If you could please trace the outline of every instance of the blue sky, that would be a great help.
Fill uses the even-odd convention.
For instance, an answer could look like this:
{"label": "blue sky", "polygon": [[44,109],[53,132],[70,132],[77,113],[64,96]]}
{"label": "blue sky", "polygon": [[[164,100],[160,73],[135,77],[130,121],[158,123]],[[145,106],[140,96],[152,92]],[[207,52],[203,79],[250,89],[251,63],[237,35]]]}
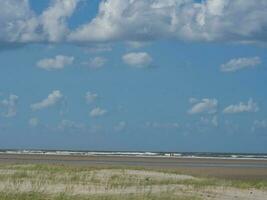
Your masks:
{"label": "blue sky", "polygon": [[2,0],[0,11],[0,94],[0,148],[21,148],[107,150],[202,151],[239,152],[267,152],[267,107],[266,78],[267,4],[265,0],[251,1],[228,1],[216,0],[196,1],[188,0],[184,1],[176,0],[163,1],[153,0],[109,0],[105,1],[65,0],[40,1],[28,0]]}

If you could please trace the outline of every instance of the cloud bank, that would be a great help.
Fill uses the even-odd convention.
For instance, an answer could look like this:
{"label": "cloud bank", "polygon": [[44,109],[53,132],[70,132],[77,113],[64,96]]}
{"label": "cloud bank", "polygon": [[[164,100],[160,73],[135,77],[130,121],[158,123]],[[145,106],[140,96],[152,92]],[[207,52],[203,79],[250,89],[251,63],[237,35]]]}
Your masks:
{"label": "cloud bank", "polygon": [[75,30],[68,27],[68,20],[75,13],[79,0],[53,0],[48,7],[39,15],[32,10],[28,0],[2,0],[0,11],[0,43],[4,44],[44,42],[49,42],[53,43],[57,42],[84,43],[101,42],[124,41],[149,41],[167,39],[187,41],[226,42],[255,43],[265,43],[267,40],[267,0],[205,0],[201,1],[187,0],[168,0],[164,1],[154,0],[104,0],[100,2],[97,15],[92,20],[79,25]]}

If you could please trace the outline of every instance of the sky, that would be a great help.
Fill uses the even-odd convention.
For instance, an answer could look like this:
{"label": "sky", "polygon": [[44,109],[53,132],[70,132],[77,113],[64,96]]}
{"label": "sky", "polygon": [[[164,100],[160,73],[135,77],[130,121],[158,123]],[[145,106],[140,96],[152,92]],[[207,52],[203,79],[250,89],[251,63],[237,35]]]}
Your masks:
{"label": "sky", "polygon": [[130,151],[167,151],[240,152],[267,153],[267,66],[267,0],[205,0],[201,1],[187,0],[47,0],[40,1],[30,0],[0,0],[0,148],[39,149],[107,150]]}

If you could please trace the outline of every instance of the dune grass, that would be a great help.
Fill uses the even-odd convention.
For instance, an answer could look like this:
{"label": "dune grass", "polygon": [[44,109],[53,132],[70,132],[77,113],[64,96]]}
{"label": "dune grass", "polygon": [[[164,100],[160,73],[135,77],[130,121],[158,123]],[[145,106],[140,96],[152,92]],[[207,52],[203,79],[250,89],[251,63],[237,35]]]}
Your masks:
{"label": "dune grass", "polygon": [[155,200],[200,200],[204,198],[198,192],[192,194],[192,191],[200,191],[204,188],[211,187],[229,187],[234,188],[249,189],[253,188],[263,190],[267,190],[267,181],[261,180],[227,180],[211,178],[196,177],[181,175],[176,172],[150,170],[138,168],[108,167],[79,167],[60,165],[47,164],[19,165],[14,164],[12,165],[0,165],[0,200],[92,200]]}
{"label": "dune grass", "polygon": [[0,200],[201,200],[200,198],[192,196],[175,196],[171,194],[166,193],[162,193],[155,195],[149,193],[145,194],[139,194],[117,195],[91,195],[87,196],[73,195],[67,195],[63,193],[58,194],[58,195],[51,196],[41,193],[33,192],[29,192],[27,193],[0,193]]}

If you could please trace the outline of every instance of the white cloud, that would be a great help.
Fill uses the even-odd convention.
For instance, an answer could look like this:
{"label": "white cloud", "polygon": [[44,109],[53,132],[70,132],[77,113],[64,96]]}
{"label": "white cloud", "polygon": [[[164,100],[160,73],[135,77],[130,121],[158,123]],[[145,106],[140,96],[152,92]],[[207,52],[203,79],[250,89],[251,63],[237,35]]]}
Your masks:
{"label": "white cloud", "polygon": [[40,68],[47,70],[55,70],[62,69],[67,65],[71,65],[73,63],[74,59],[74,57],[71,57],[62,55],[58,55],[54,57],[56,58],[46,58],[41,60],[37,62],[37,66]]}
{"label": "white cloud", "polygon": [[258,105],[252,100],[254,99],[249,99],[247,104],[246,104],[242,102],[241,102],[238,104],[234,105],[230,105],[226,107],[223,111],[223,113],[228,114],[234,114],[246,112],[257,112],[259,109]]}
{"label": "white cloud", "polygon": [[261,64],[261,59],[258,57],[245,57],[241,58],[238,58],[232,59],[226,63],[222,65],[221,66],[221,71],[226,72],[234,72],[242,69],[249,68],[253,68],[260,64]]}
{"label": "white cloud", "polygon": [[102,0],[95,18],[77,28],[71,30],[68,26],[69,19],[75,11],[79,0],[52,0],[48,8],[38,15],[30,8],[29,0],[1,0],[0,17],[0,43],[4,43],[8,44],[15,43],[52,42],[75,42],[81,44],[87,43],[121,41],[128,41],[145,42],[154,40],[171,39],[190,41],[206,41],[210,42],[215,41],[239,42],[244,43],[266,42],[267,38],[266,34],[267,20],[267,0],[261,0],[252,1],[246,0],[207,0],[200,1],[188,0],[166,0],[162,1],[156,0]]}
{"label": "white cloud", "polygon": [[30,7],[29,0],[1,0],[0,17],[0,24],[1,28],[0,33],[0,42],[7,43],[21,43],[44,42],[58,42],[64,40],[69,32],[67,25],[67,20],[73,13],[79,0],[52,0],[48,8],[38,17]]}
{"label": "white cloud", "polygon": [[30,118],[28,122],[31,127],[35,127],[39,125],[39,119],[35,117],[31,118]]}
{"label": "white cloud", "polygon": [[63,121],[62,119],[58,125],[58,129],[63,131],[66,130],[82,130],[86,128],[84,124],[76,122],[69,120],[63,119]]}
{"label": "white cloud", "polygon": [[98,94],[90,92],[87,92],[85,96],[86,102],[89,104],[93,103],[99,96],[98,95]]}
{"label": "white cloud", "polygon": [[20,41],[26,40],[27,37],[30,37],[32,41],[36,40],[37,39],[32,32],[32,25],[34,29],[37,24],[36,19],[34,19],[34,14],[30,8],[29,2],[26,0],[1,0],[0,15],[0,28],[1,26],[0,35],[0,42],[5,43],[14,43]]}
{"label": "white cloud", "polygon": [[99,107],[97,107],[93,109],[90,111],[90,116],[93,117],[97,117],[105,115],[107,112],[108,111]]}
{"label": "white cloud", "polygon": [[119,123],[114,126],[114,130],[117,132],[119,132],[124,131],[127,125],[128,124],[124,121],[120,121]]}
{"label": "white cloud", "polygon": [[6,110],[1,114],[5,117],[12,117],[16,116],[17,112],[17,106],[18,100],[18,96],[17,96],[13,94],[12,94],[10,95],[9,95],[8,99],[3,99],[5,100],[0,101],[0,108],[2,107]]}
{"label": "white cloud", "polygon": [[218,100],[216,99],[211,99],[205,98],[201,100],[194,99],[194,101],[193,102],[191,97],[189,101],[193,103],[194,105],[188,111],[189,114],[198,114],[202,113],[213,114],[217,112],[218,102]]}
{"label": "white cloud", "polygon": [[59,90],[54,90],[53,92],[48,95],[48,97],[43,100],[42,101],[31,105],[31,109],[34,110],[40,110],[45,108],[50,107],[56,104],[61,100],[63,96]]}
{"label": "white cloud", "polygon": [[86,62],[82,63],[82,64],[86,65],[91,68],[93,69],[97,69],[103,67],[107,61],[107,59],[103,57],[98,57],[100,56],[92,58],[88,61],[90,62]]}
{"label": "white cloud", "polygon": [[66,20],[70,17],[71,17],[74,11],[79,0],[54,0],[48,8],[48,9],[43,12],[39,19],[42,25],[45,37],[49,41],[54,42],[61,41],[67,35],[69,31],[68,29]]}
{"label": "white cloud", "polygon": [[127,64],[134,67],[140,68],[147,67],[151,64],[152,60],[151,56],[148,53],[144,52],[131,52],[133,53],[129,53],[122,56],[122,60]]}
{"label": "white cloud", "polygon": [[114,41],[118,40],[135,41],[146,41],[160,39],[167,39],[172,38],[180,40],[203,41],[218,41],[253,42],[262,41],[266,42],[267,12],[267,4],[266,0],[249,1],[250,0],[206,0],[202,1],[186,0],[164,0],[166,1],[153,0],[149,1],[145,0],[107,0],[101,2],[97,16],[88,23],[82,25],[69,35],[69,40],[79,42],[86,41],[90,42],[95,41]]}

